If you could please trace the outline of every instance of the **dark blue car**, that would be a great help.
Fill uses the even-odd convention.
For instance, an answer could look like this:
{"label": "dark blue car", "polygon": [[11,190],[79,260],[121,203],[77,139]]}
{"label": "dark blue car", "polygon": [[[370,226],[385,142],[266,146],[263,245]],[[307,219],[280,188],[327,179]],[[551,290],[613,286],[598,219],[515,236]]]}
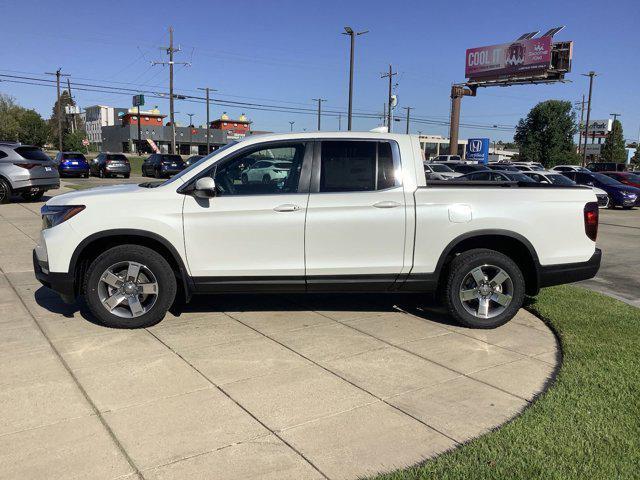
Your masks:
{"label": "dark blue car", "polygon": [[59,152],[56,156],[55,161],[58,166],[60,176],[81,176],[87,178],[89,177],[89,171],[90,167],[84,155],[78,152]]}
{"label": "dark blue car", "polygon": [[629,209],[635,206],[640,206],[640,189],[623,184],[614,179],[602,174],[593,172],[589,173],[585,172],[565,171],[560,172],[580,185],[594,186],[607,192],[610,199],[610,207],[620,206],[625,209]]}

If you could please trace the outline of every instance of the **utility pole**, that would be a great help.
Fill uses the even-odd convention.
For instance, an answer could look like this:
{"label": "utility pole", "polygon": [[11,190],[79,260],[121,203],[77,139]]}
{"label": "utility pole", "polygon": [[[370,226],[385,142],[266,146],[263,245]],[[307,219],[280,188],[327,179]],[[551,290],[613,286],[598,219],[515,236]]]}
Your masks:
{"label": "utility pole", "polygon": [[350,64],[349,83],[348,106],[348,131],[352,131],[352,115],[353,93],[354,60],[355,41],[355,37],[368,33],[369,31],[367,30],[359,32],[355,32],[351,27],[347,26],[343,28],[345,31],[341,33],[350,37]]}
{"label": "utility pole", "polygon": [[610,161],[614,161],[614,147],[613,149],[615,138],[615,134],[617,117],[621,116],[621,114],[617,113],[610,113],[610,116],[613,116],[612,129],[611,133],[610,134],[611,143],[610,154]]}
{"label": "utility pole", "polygon": [[290,124],[290,130],[292,133],[293,129],[293,125],[295,124],[295,121],[291,121],[287,122]]}
{"label": "utility pole", "polygon": [[387,122],[388,132],[391,133],[392,129],[392,98],[393,80],[393,76],[397,75],[397,72],[393,72],[391,63],[390,65],[388,73],[382,74],[381,78],[389,78],[388,87],[388,99],[387,103],[388,107],[387,114]]}
{"label": "utility pole", "polygon": [[[579,148],[582,143],[582,130],[584,126],[583,123],[584,118],[585,102],[585,96],[583,93],[582,97],[582,101],[577,103],[581,105],[581,114],[580,118],[579,135]],[[585,130],[586,132],[586,128],[585,126]]]}
{"label": "utility pole", "polygon": [[187,114],[189,117],[189,130],[190,134],[189,141],[189,151],[191,155],[192,144],[193,126],[193,124],[192,119],[194,115],[193,113],[189,113]]}
{"label": "utility pole", "polygon": [[206,126],[207,148],[207,156],[210,152],[210,91],[218,91],[209,87],[200,88],[199,86],[198,90],[202,90],[206,92]]}
{"label": "utility pole", "polygon": [[342,115],[340,114],[338,114],[338,121],[339,131],[341,131],[341,121]]}
{"label": "utility pole", "polygon": [[[77,129],[75,112],[74,112],[72,113],[71,114],[71,121],[72,119],[71,126],[71,132],[74,133]],[[67,82],[69,97],[72,104],[73,102],[73,98],[71,89],[70,80],[71,79],[67,78]]]}
{"label": "utility pole", "polygon": [[410,128],[410,112],[412,109],[412,107],[402,107],[407,111],[406,122],[406,134],[409,134]]}
{"label": "utility pole", "polygon": [[586,164],[586,157],[587,153],[586,151],[588,132],[588,128],[590,120],[591,106],[592,97],[593,81],[594,77],[597,76],[596,72],[591,71],[587,74],[581,74],[589,77],[589,87],[587,108],[586,123],[585,128],[584,143],[582,159],[582,166],[584,167]]}
{"label": "utility pole", "polygon": [[140,106],[138,103],[137,108],[137,135],[138,139],[137,146],[137,150],[138,156],[141,156],[141,115]]}
{"label": "utility pole", "polygon": [[188,62],[174,62],[174,53],[181,51],[180,47],[174,49],[173,42],[173,28],[169,27],[169,47],[161,47],[169,56],[169,61],[156,61],[152,62],[152,65],[169,65],[169,96],[170,120],[172,132],[171,149],[169,153],[176,154],[175,127],[174,95],[174,64],[189,65],[191,64]]}
{"label": "utility pole", "polygon": [[57,93],[57,111],[58,137],[58,141],[59,151],[62,152],[62,111],[60,99],[61,94],[60,87],[60,79],[62,76],[67,77],[71,75],[61,73],[61,68],[58,68],[55,73],[51,72],[45,72],[45,74],[50,75],[56,75]]}
{"label": "utility pole", "polygon": [[321,129],[321,103],[326,101],[326,99],[318,98],[316,99],[311,99],[318,102],[317,119],[317,128],[319,132]]}

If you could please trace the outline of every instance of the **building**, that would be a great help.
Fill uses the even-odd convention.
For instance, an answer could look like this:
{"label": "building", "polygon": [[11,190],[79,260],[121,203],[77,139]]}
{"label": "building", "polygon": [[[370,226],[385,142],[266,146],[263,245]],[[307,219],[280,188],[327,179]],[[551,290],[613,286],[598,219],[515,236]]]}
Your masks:
{"label": "building", "polygon": [[109,126],[119,125],[121,121],[121,117],[127,112],[126,108],[113,107],[100,105],[95,105],[84,108],[83,118],[87,135],[89,142],[101,149],[102,143],[102,128]]}
{"label": "building", "polygon": [[251,123],[247,118],[244,113],[236,120],[231,119],[224,111],[222,116],[218,119],[211,122],[211,129],[221,130],[227,132],[228,138],[231,139],[237,139],[242,138],[250,132],[250,125]]}
{"label": "building", "polygon": [[[139,114],[140,116],[140,124],[142,128],[150,126],[163,126],[163,119],[167,116],[160,113],[157,107],[148,111],[140,110]],[[137,108],[130,108],[122,117],[121,125],[135,125],[137,128],[138,122],[138,112]]]}
{"label": "building", "polygon": [[[433,158],[439,155],[449,155],[449,145],[450,143],[448,138],[438,135],[424,135],[420,134],[419,137],[420,146],[426,160]],[[458,145],[457,154],[464,158],[467,142],[467,140],[459,140]]]}

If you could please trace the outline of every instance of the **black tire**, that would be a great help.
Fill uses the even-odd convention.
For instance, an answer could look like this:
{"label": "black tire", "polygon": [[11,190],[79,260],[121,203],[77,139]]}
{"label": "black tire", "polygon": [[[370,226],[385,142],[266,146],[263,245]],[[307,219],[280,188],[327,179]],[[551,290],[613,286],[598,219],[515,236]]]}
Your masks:
{"label": "black tire", "polygon": [[98,168],[98,177],[101,178],[105,178],[106,176],[104,170],[100,168],[99,170]]}
{"label": "black tire", "polygon": [[245,185],[249,183],[247,174],[243,173],[241,176],[241,182],[244,186]]}
{"label": "black tire", "polygon": [[629,210],[633,209],[633,206],[623,206],[622,209],[625,210]]}
{"label": "black tire", "polygon": [[21,195],[22,199],[26,201],[36,201],[40,200],[43,196],[45,192],[45,190],[39,190],[36,192],[23,192]]}
{"label": "black tire", "polygon": [[83,178],[89,178],[90,174],[88,173],[84,174],[83,173]]}
{"label": "black tire", "polygon": [[154,171],[154,176],[156,179],[160,179],[161,178],[161,174],[158,168],[155,168]]}
{"label": "black tire", "polygon": [[126,179],[130,178],[130,174],[125,174],[124,177]]}
{"label": "black tire", "polygon": [[[454,258],[448,268],[444,293],[445,302],[449,312],[458,322],[467,327],[486,329],[495,328],[506,323],[513,318],[521,307],[524,299],[525,289],[525,282],[523,274],[517,264],[509,257],[499,252],[488,249],[474,249],[465,252]],[[502,269],[508,276],[508,283],[501,283],[497,288],[506,295],[512,297],[506,307],[493,300],[487,302],[494,307],[496,314],[487,318],[480,317],[469,312],[460,297],[463,290],[467,291],[476,290],[475,286],[466,290],[465,283],[470,280],[469,276],[478,266],[489,272],[493,269]],[[476,299],[470,299],[467,307],[473,306],[475,301],[479,305],[480,301]],[[492,295],[490,286],[487,282],[485,294]],[[474,280],[479,296],[482,292],[479,285]],[[488,281],[492,278],[485,277]]]}
{"label": "black tire", "polygon": [[0,179],[0,204],[6,204],[10,202],[12,194],[11,186],[10,185],[5,179],[1,178]]}
{"label": "black tire", "polygon": [[[154,325],[161,321],[174,301],[177,289],[176,278],[170,265],[160,254],[153,250],[143,246],[130,244],[114,247],[104,252],[95,259],[88,268],[84,279],[83,290],[87,305],[92,314],[104,325],[115,328],[142,328]],[[100,299],[101,277],[109,268],[122,262],[136,262],[143,265],[155,278],[157,285],[157,294],[154,303],[150,304],[148,311],[138,316],[128,318],[124,318],[109,311]],[[122,301],[117,308],[128,308]],[[139,295],[137,299],[144,298],[143,294]]]}
{"label": "black tire", "polygon": [[267,174],[265,174],[262,179],[262,183],[265,184],[267,184],[271,183],[271,179],[269,175]]}

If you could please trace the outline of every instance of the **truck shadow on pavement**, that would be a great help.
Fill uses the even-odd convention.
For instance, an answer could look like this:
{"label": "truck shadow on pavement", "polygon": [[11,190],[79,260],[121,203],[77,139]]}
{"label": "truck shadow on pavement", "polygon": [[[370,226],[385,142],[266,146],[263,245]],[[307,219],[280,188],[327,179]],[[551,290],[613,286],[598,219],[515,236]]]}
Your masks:
{"label": "truck shadow on pavement", "polygon": [[[176,316],[192,314],[234,312],[259,312],[272,311],[296,313],[306,311],[325,312],[369,312],[374,315],[392,312],[403,312],[432,321],[448,325],[457,325],[446,312],[445,308],[439,305],[433,298],[422,296],[366,294],[303,294],[281,295],[249,294],[233,294],[229,295],[196,295],[188,305],[174,305],[170,312]],[[58,314],[65,318],[72,318],[79,314],[84,320],[98,325],[102,325],[91,313],[82,298],[78,298],[75,304],[66,304],[56,293],[45,287],[40,287],[34,294],[36,304],[52,313]]]}

